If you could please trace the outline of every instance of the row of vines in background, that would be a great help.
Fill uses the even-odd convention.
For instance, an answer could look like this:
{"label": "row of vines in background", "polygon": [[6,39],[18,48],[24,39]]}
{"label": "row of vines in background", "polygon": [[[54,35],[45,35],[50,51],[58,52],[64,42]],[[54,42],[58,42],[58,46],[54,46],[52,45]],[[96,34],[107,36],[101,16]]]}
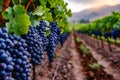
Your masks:
{"label": "row of vines in background", "polygon": [[[36,65],[40,65],[42,60],[44,59],[44,56],[45,52],[48,56],[48,60],[50,65],[54,60],[55,54],[55,49],[57,44],[61,43],[62,46],[64,42],[69,33],[66,33],[69,26],[67,19],[67,17],[71,16],[71,10],[67,10],[67,5],[69,5],[62,0],[0,0],[0,80],[31,80],[31,76],[30,78],[31,72],[33,72],[33,78],[32,80],[36,80],[35,74],[36,69],[35,68]],[[65,33],[66,34],[61,34],[61,33]]]}
{"label": "row of vines in background", "polygon": [[108,16],[106,16],[102,18],[98,19],[86,24],[82,24],[79,28],[77,28],[79,32],[84,33],[91,35],[94,34],[95,37],[100,39],[102,42],[102,49],[104,47],[103,44],[103,38],[106,38],[106,40],[108,43],[110,51],[112,51],[110,44],[109,38],[111,38],[115,40],[116,41],[120,36],[120,12],[112,12],[112,14]]}

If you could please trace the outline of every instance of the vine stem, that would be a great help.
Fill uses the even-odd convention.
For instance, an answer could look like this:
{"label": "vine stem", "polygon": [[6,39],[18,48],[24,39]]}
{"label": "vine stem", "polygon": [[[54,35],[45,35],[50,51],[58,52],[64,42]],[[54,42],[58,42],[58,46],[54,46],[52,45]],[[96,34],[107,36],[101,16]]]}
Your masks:
{"label": "vine stem", "polygon": [[33,66],[33,79],[31,80],[36,80],[36,68],[34,64]]}
{"label": "vine stem", "polygon": [[3,12],[9,7],[10,1],[11,0],[6,0],[4,4],[4,6],[2,12]]}
{"label": "vine stem", "polygon": [[36,4],[32,3],[33,8],[35,11],[35,5]]}
{"label": "vine stem", "polygon": [[57,64],[57,66],[54,72],[54,74],[52,80],[55,80],[55,78],[57,74],[57,72],[60,66],[61,62],[61,58],[60,58]]}
{"label": "vine stem", "polygon": [[[9,7],[10,1],[11,0],[6,0],[3,6],[2,12],[3,12]],[[0,13],[0,25],[4,24],[5,22],[5,21],[2,15]]]}
{"label": "vine stem", "polygon": [[30,5],[33,1],[34,0],[29,0],[26,6],[25,7],[26,11]]}

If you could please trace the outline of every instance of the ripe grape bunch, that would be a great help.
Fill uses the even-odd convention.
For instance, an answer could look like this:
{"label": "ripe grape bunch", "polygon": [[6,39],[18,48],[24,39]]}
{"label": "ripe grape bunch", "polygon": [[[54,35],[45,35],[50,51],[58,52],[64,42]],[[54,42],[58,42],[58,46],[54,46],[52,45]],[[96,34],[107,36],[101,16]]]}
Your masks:
{"label": "ripe grape bunch", "polygon": [[105,32],[104,35],[105,38],[111,37],[112,33],[110,32]]}
{"label": "ripe grape bunch", "polygon": [[42,46],[44,50],[45,51],[46,51],[46,47],[48,44],[48,40],[46,36],[46,32],[48,27],[45,21],[41,20],[39,26],[36,27],[39,35],[40,37],[41,35],[43,44]]}
{"label": "ripe grape bunch", "polygon": [[118,36],[119,38],[120,34],[120,31],[115,29],[113,29],[112,32],[105,32],[104,35],[105,38],[111,37],[116,40]]}
{"label": "ripe grape bunch", "polygon": [[4,28],[0,28],[0,80],[11,79],[13,80],[14,79],[10,77],[12,70],[13,72],[13,67],[14,65],[13,60],[9,52],[9,51],[6,50],[7,46],[8,48],[6,41],[8,37],[8,35],[6,33],[6,29]]}
{"label": "ripe grape bunch", "polygon": [[60,28],[58,28],[58,26],[56,22],[51,22],[50,25],[50,35],[48,36],[47,37],[49,41],[49,43],[47,47],[47,52],[49,60],[49,62],[53,62],[54,60],[54,54],[55,56],[54,52],[55,54],[55,48],[58,43],[60,38],[61,32]]}
{"label": "ripe grape bunch", "polygon": [[90,34],[94,34],[97,38],[97,36],[102,36],[102,35],[101,31],[97,30],[93,30]]}
{"label": "ripe grape bunch", "polygon": [[[40,21],[40,25],[35,27],[36,26],[31,26],[29,29],[29,30],[28,34],[24,35],[22,35],[22,37],[14,35],[15,34],[7,34],[7,28],[0,28],[0,61],[0,80],[30,80],[31,66],[33,65],[34,66],[40,64],[44,56],[43,57],[43,52],[47,52],[49,60],[49,62],[53,62],[54,58],[54,54],[56,45],[60,42],[61,38],[61,30],[58,26],[56,22],[51,22],[49,27],[48,27],[44,21]],[[46,36],[46,28],[51,28],[50,29],[50,34]],[[32,65],[31,64],[32,62]]]}
{"label": "ripe grape bunch", "polygon": [[28,52],[26,50],[27,43],[26,45],[25,40],[20,37],[17,36],[12,34],[7,34],[7,29],[5,28],[0,28],[0,43],[1,41],[0,48],[0,70],[1,68],[0,73],[0,78],[1,78],[0,80],[15,80],[13,79],[22,80],[29,80],[29,78],[31,70],[31,64],[29,62],[28,57],[30,56]]}
{"label": "ripe grape bunch", "polygon": [[33,26],[31,26],[29,30],[29,33],[26,35],[22,37],[26,40],[26,41],[28,45],[28,50],[31,55],[31,62],[33,65],[37,65],[40,64],[40,63],[43,58],[43,53],[44,51],[43,46],[42,37],[38,34],[37,27]]}
{"label": "ripe grape bunch", "polygon": [[62,46],[63,44],[69,35],[71,33],[68,32],[60,35],[60,40],[59,40]]}
{"label": "ripe grape bunch", "polygon": [[115,29],[113,30],[112,31],[112,35],[111,33],[112,38],[116,40],[118,36],[119,38],[120,34],[120,31]]}
{"label": "ripe grape bunch", "polygon": [[47,32],[46,28],[48,28],[48,27],[45,22],[46,21],[40,21],[40,22],[39,26],[31,26],[29,30],[29,33],[26,35],[22,37],[26,40],[26,41],[28,45],[28,51],[30,52],[31,56],[31,62],[33,65],[37,65],[40,64],[40,63],[42,60],[44,56],[43,55],[44,52],[46,51],[48,55],[49,61],[52,62],[54,58],[54,52],[55,48],[59,41],[61,32],[60,28],[58,28],[58,26],[56,22],[51,22],[50,25],[49,29],[50,27],[50,32],[49,36],[46,36],[46,30]]}

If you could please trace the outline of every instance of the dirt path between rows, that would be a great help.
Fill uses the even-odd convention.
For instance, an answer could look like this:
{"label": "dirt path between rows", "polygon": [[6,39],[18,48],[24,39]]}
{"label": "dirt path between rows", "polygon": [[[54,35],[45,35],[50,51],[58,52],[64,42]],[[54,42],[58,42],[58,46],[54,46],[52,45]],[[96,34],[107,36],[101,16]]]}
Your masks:
{"label": "dirt path between rows", "polygon": [[[86,78],[86,74],[85,76],[83,68],[81,64],[81,60],[78,52],[76,49],[76,47],[73,34],[71,34],[65,42],[63,46],[61,47],[63,48],[56,47],[59,49],[56,52],[56,53],[59,57],[55,59],[55,60],[52,64],[52,68],[50,68],[46,66],[43,67],[41,71],[40,69],[38,73],[42,74],[43,75],[38,75],[38,79],[36,80],[87,80]],[[38,66],[37,71],[39,68]]]}
{"label": "dirt path between rows", "polygon": [[83,71],[83,67],[82,67],[80,62],[82,62],[80,60],[79,53],[77,52],[75,43],[73,34],[71,34],[68,38],[61,50],[57,53],[60,54],[61,54],[61,59],[62,57],[61,62],[61,63],[58,70],[55,80],[86,80],[86,75],[84,75]]}
{"label": "dirt path between rows", "polygon": [[73,48],[71,48],[72,58],[73,69],[73,73],[75,77],[75,80],[86,80],[86,78],[83,72],[83,69],[80,64],[81,64],[80,61],[79,53],[77,52],[75,48],[76,48],[75,45],[74,37],[72,35],[72,43],[71,44]]}

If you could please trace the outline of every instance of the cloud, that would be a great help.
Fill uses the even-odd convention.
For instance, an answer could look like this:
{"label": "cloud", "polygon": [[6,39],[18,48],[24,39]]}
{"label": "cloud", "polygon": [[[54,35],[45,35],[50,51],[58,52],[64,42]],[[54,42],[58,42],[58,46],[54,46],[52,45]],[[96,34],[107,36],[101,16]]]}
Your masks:
{"label": "cloud", "polygon": [[77,3],[87,3],[95,1],[96,0],[69,0],[69,1]]}
{"label": "cloud", "polygon": [[68,8],[72,10],[72,12],[78,12],[85,9],[90,8],[95,8],[107,5],[113,6],[114,5],[120,4],[120,0],[65,0],[63,1],[68,2]]}
{"label": "cloud", "polygon": [[66,1],[75,3],[78,4],[76,3],[80,4],[79,3],[87,5],[88,4],[93,4],[94,6],[94,2],[95,3],[99,5],[99,3],[101,3],[108,4],[106,3],[110,4],[114,4],[112,5],[119,3],[120,5],[120,0],[66,0]]}

